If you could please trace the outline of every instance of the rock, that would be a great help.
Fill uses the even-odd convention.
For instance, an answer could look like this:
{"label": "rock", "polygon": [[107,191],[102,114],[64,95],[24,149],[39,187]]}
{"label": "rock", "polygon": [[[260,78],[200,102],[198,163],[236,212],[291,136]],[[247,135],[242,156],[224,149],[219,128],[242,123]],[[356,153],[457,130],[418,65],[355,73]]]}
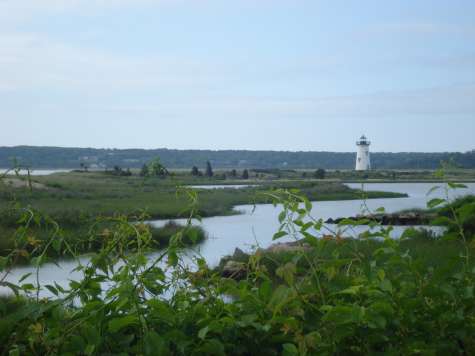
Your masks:
{"label": "rock", "polygon": [[227,261],[223,268],[221,273],[222,277],[238,280],[245,278],[247,274],[247,267],[245,263],[231,260]]}
{"label": "rock", "polygon": [[[357,215],[356,217],[350,217],[347,219],[356,221],[360,219],[368,219],[384,226],[390,225],[397,226],[403,226],[426,225],[430,220],[431,216],[427,214],[421,214],[410,212],[411,213],[395,214],[378,214],[374,215],[366,216]],[[333,219],[329,218],[325,223],[330,224],[338,224],[345,219],[343,218]]]}
{"label": "rock", "polygon": [[285,252],[294,252],[310,250],[311,249],[310,245],[297,242],[292,242],[290,243],[279,243],[271,245],[270,247],[264,250],[264,252],[276,253]]}
{"label": "rock", "polygon": [[[219,264],[218,271],[220,271],[221,276],[225,278],[230,278],[236,280],[241,280],[246,278],[248,272],[247,263],[241,261],[248,261],[250,256],[250,255],[244,252],[240,249],[236,248],[232,256],[226,256],[222,258]],[[300,252],[312,249],[310,245],[297,241],[293,242],[273,244],[266,249],[259,249],[258,252],[263,253],[299,252]]]}
{"label": "rock", "polygon": [[236,248],[232,256],[231,257],[232,260],[241,260],[239,261],[246,260],[250,256],[239,248]]}

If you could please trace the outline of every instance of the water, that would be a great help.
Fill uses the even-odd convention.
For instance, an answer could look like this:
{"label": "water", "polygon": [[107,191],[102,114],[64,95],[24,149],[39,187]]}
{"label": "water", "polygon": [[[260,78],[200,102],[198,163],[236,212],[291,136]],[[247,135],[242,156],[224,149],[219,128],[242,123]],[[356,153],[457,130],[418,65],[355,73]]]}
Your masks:
{"label": "water", "polygon": [[[56,173],[62,173],[69,172],[72,170],[70,169],[39,169],[37,170],[30,170],[30,174],[33,176],[41,176],[50,175]],[[2,169],[4,168],[0,169],[0,175],[5,173],[5,172],[9,171],[9,175],[11,175],[15,174],[15,172],[8,169]],[[22,175],[27,175],[27,170],[20,170],[19,174]]]}
{"label": "water", "polygon": [[[209,238],[205,242],[191,250],[187,254],[199,253],[206,259],[209,265],[216,265],[223,256],[232,254],[237,247],[248,251],[254,246],[267,247],[273,243],[272,239],[273,235],[279,228],[278,215],[281,209],[268,204],[261,204],[255,207],[251,205],[243,205],[235,208],[242,213],[240,215],[205,218],[201,224],[208,234]],[[412,208],[425,208],[428,200],[434,197],[441,197],[445,193],[441,190],[435,192],[428,198],[426,194],[434,184],[430,183],[372,183],[365,186],[365,190],[390,191],[410,194],[408,198],[383,199],[373,199],[366,202],[367,206],[374,210],[382,206],[389,213]],[[312,217],[323,219],[354,216],[362,211],[362,201],[329,201],[313,203]],[[42,284],[51,284],[55,282],[63,286],[67,286],[68,280],[78,278],[78,273],[70,273],[76,266],[76,262],[69,260],[59,261],[59,267],[53,264],[45,264],[40,271],[40,280]],[[14,269],[8,279],[11,282],[16,282],[25,273],[34,272],[33,267],[25,266]],[[342,236],[354,236],[367,229],[364,227],[357,227],[350,230],[342,231]],[[467,184],[468,189],[459,190],[453,197],[470,193],[475,194],[475,183]],[[394,227],[393,237],[399,237],[406,227]],[[150,222],[158,227],[165,224],[169,219]],[[354,188],[360,188],[361,184],[348,184]],[[35,283],[33,276],[24,282]],[[338,229],[333,225],[328,225],[328,229]],[[48,292],[42,292],[44,296],[49,296]],[[178,218],[177,222],[185,223]],[[158,255],[159,251],[151,255]],[[85,256],[84,261],[88,260]]]}

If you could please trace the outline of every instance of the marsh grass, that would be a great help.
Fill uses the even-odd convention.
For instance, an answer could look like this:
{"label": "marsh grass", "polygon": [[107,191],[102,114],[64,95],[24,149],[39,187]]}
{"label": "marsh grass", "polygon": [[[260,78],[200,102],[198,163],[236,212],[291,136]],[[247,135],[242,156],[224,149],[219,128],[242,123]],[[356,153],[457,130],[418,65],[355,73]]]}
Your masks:
{"label": "marsh grass", "polygon": [[[205,183],[218,184],[213,180],[208,179],[172,178],[160,179],[162,178],[121,177],[106,175],[102,173],[59,173],[49,176],[35,177],[34,180],[50,188],[41,190],[13,189],[0,183],[0,209],[4,210],[11,206],[12,200],[25,206],[30,206],[52,216],[63,225],[70,225],[85,218],[94,218],[100,216],[113,216],[119,214],[133,216],[145,211],[151,218],[160,219],[187,217],[187,194],[177,194],[177,187]],[[272,182],[261,182],[259,187],[236,189],[220,189],[200,191],[196,214],[203,217],[235,214],[234,206],[243,204],[270,203],[269,198],[261,193],[272,189],[287,188],[299,189],[311,200],[319,201],[361,199],[363,196],[368,199],[377,198],[391,198],[406,197],[404,194],[381,192],[363,192],[352,189],[338,182],[296,181],[283,180]]]}
{"label": "marsh grass", "polygon": [[[108,221],[108,219],[103,219],[99,224],[93,220],[82,220],[82,224],[67,225],[61,228],[61,235],[75,253],[80,254],[96,251],[102,246],[104,236],[113,229],[114,224]],[[207,237],[206,233],[202,227],[190,225],[186,227],[173,222],[170,222],[162,227],[155,227],[151,225],[142,223],[137,225],[142,231],[150,233],[151,239],[151,243],[150,247],[154,249],[163,249],[170,245],[170,239],[178,233],[182,234],[180,241],[180,245],[184,247],[198,244],[204,241]],[[32,226],[27,232],[32,243],[26,246],[24,256],[18,260],[18,263],[26,263],[38,244],[45,244],[53,232],[50,226],[46,224],[41,224],[38,226]],[[5,256],[12,252],[16,247],[14,237],[18,225],[12,225],[5,227],[0,227],[0,256]],[[63,250],[49,249],[46,257],[62,257],[64,252]]]}

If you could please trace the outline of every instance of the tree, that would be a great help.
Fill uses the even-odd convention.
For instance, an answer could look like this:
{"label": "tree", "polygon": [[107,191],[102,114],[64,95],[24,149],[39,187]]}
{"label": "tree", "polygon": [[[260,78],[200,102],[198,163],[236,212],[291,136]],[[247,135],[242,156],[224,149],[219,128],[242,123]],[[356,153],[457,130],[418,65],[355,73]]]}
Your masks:
{"label": "tree", "polygon": [[232,169],[230,173],[230,176],[234,178],[238,177],[237,176],[237,172],[236,169]]}
{"label": "tree", "polygon": [[207,161],[206,170],[206,176],[208,177],[212,177],[214,175],[211,165],[209,161]]}
{"label": "tree", "polygon": [[159,156],[150,163],[149,164],[149,173],[152,177],[153,176],[163,177],[169,174],[168,170],[161,164]]}
{"label": "tree", "polygon": [[82,162],[80,164],[81,169],[86,172],[87,172],[89,167],[88,166],[88,165]]}
{"label": "tree", "polygon": [[147,164],[143,164],[143,165],[140,172],[140,176],[145,177],[149,176],[149,168]]}
{"label": "tree", "polygon": [[249,177],[249,173],[247,169],[246,168],[243,172],[242,178],[244,179],[248,179]]}
{"label": "tree", "polygon": [[199,176],[200,174],[200,173],[199,169],[195,166],[193,166],[191,171],[191,175],[194,176]]}
{"label": "tree", "polygon": [[317,169],[314,173],[314,177],[317,179],[325,179],[326,173],[326,171],[324,169],[321,168]]}
{"label": "tree", "polygon": [[122,168],[120,166],[116,165],[113,167],[114,171],[113,174],[117,175],[121,175],[122,173]]}

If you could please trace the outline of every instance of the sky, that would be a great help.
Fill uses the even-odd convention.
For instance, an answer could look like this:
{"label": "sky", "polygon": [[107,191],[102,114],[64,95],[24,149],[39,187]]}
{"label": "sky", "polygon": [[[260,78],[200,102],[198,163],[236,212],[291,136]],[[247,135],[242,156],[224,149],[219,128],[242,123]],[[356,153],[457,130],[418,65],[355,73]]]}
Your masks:
{"label": "sky", "polygon": [[121,148],[235,149],[310,151],[355,151],[355,140],[364,133],[372,140],[372,151],[467,151],[475,148],[475,0],[463,0],[137,0],[0,0],[0,146],[29,145],[76,147]]}

